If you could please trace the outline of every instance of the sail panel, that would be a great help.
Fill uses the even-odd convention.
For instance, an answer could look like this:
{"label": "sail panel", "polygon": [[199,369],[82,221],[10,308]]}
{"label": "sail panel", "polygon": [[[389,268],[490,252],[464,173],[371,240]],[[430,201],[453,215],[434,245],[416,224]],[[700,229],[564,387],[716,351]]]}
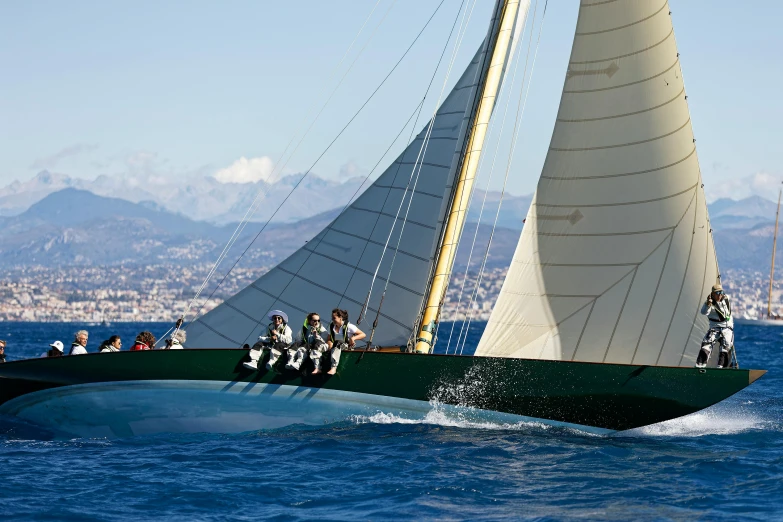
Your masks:
{"label": "sail panel", "polygon": [[666,2],[614,1],[583,1],[555,128],[536,193],[504,285],[477,350],[476,355],[659,365],[693,365],[707,321],[697,310],[719,276],[684,87],[669,10]]}
{"label": "sail panel", "polygon": [[[437,112],[423,158],[419,156],[427,130],[426,126],[390,166],[348,207],[323,231],[249,286],[187,327],[189,348],[234,347],[253,342],[268,323],[266,316],[269,310],[278,308],[288,313],[292,325],[299,324],[308,312],[318,312],[326,322],[333,307],[348,309],[351,321],[357,320],[379,261],[383,256],[367,314],[368,320],[360,326],[368,332],[377,312],[381,295],[396,251],[397,255],[373,343],[384,345],[399,345],[407,343],[420,309],[432,263],[465,137],[487,51],[484,43]],[[413,170],[418,178],[414,192],[410,182]],[[384,247],[391,230],[391,240],[384,256]],[[394,250],[402,232],[399,251]]]}

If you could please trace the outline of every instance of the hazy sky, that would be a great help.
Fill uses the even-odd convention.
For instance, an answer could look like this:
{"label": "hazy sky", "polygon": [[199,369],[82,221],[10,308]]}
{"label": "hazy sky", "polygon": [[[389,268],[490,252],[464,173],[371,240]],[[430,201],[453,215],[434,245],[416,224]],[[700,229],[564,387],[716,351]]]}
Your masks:
{"label": "hazy sky", "polygon": [[[22,1],[0,1],[0,187],[15,179],[26,180],[42,169],[90,179],[100,174],[154,176],[186,179],[190,176],[218,175],[226,179],[258,178],[271,170],[313,106],[322,104],[355,58],[359,58],[284,171],[297,172],[308,168],[401,56],[441,0],[271,1]],[[783,111],[780,99],[783,3],[777,0],[670,0],[705,184],[709,196],[760,194],[770,196],[783,176],[780,157]],[[462,0],[446,0],[425,33],[387,83],[327,155],[316,166],[313,172],[326,177],[366,173],[379,159],[423,95]],[[513,171],[511,191],[517,194],[532,192],[548,147],[570,50],[578,1],[550,0]],[[455,82],[486,31],[492,0],[478,0],[448,83]],[[332,73],[373,8],[373,14],[336,75]],[[427,101],[430,113],[446,74],[442,67]],[[536,34],[544,1],[539,0]]]}

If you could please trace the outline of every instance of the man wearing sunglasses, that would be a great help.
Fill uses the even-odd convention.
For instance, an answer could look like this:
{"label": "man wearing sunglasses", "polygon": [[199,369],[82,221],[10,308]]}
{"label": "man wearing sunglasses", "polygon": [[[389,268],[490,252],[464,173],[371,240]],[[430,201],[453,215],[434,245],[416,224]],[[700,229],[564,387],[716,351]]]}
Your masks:
{"label": "man wearing sunglasses", "polygon": [[729,297],[724,293],[721,284],[715,284],[711,292],[701,309],[701,313],[707,316],[710,322],[710,327],[703,340],[696,362],[696,367],[702,368],[706,366],[711,354],[713,344],[718,341],[720,345],[720,351],[717,368],[724,368],[729,366],[729,351],[733,342],[733,319],[731,315],[731,307]]}

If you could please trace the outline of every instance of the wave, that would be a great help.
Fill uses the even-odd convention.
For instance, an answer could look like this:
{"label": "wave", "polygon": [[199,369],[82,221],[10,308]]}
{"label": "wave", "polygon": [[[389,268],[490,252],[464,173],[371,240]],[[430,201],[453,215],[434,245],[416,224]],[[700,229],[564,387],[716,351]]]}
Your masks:
{"label": "wave", "polygon": [[698,437],[710,435],[731,435],[754,431],[780,431],[780,425],[773,421],[764,418],[755,412],[746,412],[733,410],[727,411],[723,409],[713,409],[699,412],[686,416],[655,424],[622,432],[620,436],[684,437]]}
{"label": "wave", "polygon": [[596,434],[576,428],[553,425],[534,420],[524,421],[503,419],[510,416],[493,412],[469,408],[449,407],[434,402],[432,409],[423,418],[410,418],[392,413],[380,412],[370,415],[354,415],[349,419],[356,424],[385,424],[430,425],[444,427],[477,430],[540,432],[558,432],[592,436]]}

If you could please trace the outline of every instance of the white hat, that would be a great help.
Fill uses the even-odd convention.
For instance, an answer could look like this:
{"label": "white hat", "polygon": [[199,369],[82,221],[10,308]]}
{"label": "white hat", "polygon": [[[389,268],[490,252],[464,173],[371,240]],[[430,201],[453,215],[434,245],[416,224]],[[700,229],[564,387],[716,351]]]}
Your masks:
{"label": "white hat", "polygon": [[269,312],[267,317],[271,320],[272,320],[274,316],[280,316],[282,317],[284,322],[288,324],[288,318],[287,314],[280,310],[273,310]]}
{"label": "white hat", "polygon": [[58,340],[51,344],[49,346],[55,348],[61,352],[65,351],[64,350],[64,346],[62,342]]}

